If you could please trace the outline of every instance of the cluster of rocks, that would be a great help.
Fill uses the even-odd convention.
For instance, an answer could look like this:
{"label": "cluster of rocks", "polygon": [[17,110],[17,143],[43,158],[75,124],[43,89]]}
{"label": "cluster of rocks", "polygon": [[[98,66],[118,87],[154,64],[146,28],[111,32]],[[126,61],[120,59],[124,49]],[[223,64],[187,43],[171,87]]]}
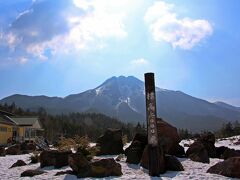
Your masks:
{"label": "cluster of rocks", "polygon": [[[47,172],[41,170],[35,169],[28,169],[30,170],[25,170],[25,171],[21,173],[21,177],[31,177],[45,173]],[[27,164],[22,160],[17,160],[10,168],[20,167],[22,166],[26,166]]]}
{"label": "cluster of rocks", "polygon": [[[159,146],[158,148],[160,160],[159,172],[163,173],[168,170],[175,171],[182,171],[184,170],[182,165],[179,161],[175,156],[180,157],[185,157],[185,153],[184,148],[179,145],[180,139],[176,128],[159,118],[157,120],[158,136],[159,142]],[[125,150],[125,154],[127,158],[126,162],[133,164],[139,164],[139,162],[142,167],[148,169],[148,162],[149,164],[148,154],[147,135],[145,134],[141,134],[137,133],[134,138],[130,146]]]}
{"label": "cluster of rocks", "polygon": [[210,158],[215,158],[224,159],[224,161],[216,164],[207,170],[208,173],[218,174],[221,175],[236,178],[240,178],[240,151],[238,150],[231,149],[225,146],[215,147],[215,135],[209,132],[201,135],[194,142],[194,143],[190,145],[186,153],[187,157],[194,161],[205,163],[209,163],[210,162]]}
{"label": "cluster of rocks", "polygon": [[[173,171],[183,171],[184,169],[180,161],[175,157],[187,157],[194,161],[205,163],[209,163],[211,158],[220,158],[225,160],[225,161],[218,163],[210,168],[207,172],[232,177],[240,178],[239,168],[240,170],[240,151],[228,148],[223,146],[219,147],[215,147],[215,136],[211,133],[206,133],[199,136],[189,147],[185,154],[184,148],[179,145],[180,139],[176,128],[167,123],[161,119],[157,119],[157,123],[159,144],[157,151],[160,157],[159,162],[160,162],[159,171],[161,174],[168,170]],[[104,159],[96,159],[92,160],[87,157],[87,153],[81,149],[74,153],[71,151],[49,150],[45,150],[41,152],[39,157],[36,157],[36,162],[39,160],[41,168],[48,166],[53,166],[56,168],[60,168],[64,166],[70,166],[72,170],[58,172],[56,175],[69,174],[73,174],[80,178],[91,177],[121,176],[122,174],[121,165],[112,158]],[[125,151],[123,150],[122,131],[114,129],[108,129],[105,134],[98,138],[97,145],[99,151],[97,155],[117,155],[122,154],[116,159],[120,161],[122,156],[126,155],[126,162],[132,164],[139,164],[144,168],[148,169],[149,161],[149,147],[147,143],[147,135],[143,133],[137,133],[133,139],[131,144]],[[12,146],[5,150],[5,148],[0,148],[0,155],[11,154],[19,154],[35,150],[36,146],[35,147],[31,144],[21,144]],[[31,176],[47,173],[39,169],[33,170],[29,169],[23,172],[20,176]],[[19,160],[10,167],[10,168],[27,165],[24,161]]]}
{"label": "cluster of rocks", "polygon": [[36,150],[36,145],[33,143],[27,143],[26,142],[19,144],[15,144],[11,146],[7,147],[9,148],[1,147],[0,148],[0,156],[11,155],[27,154],[32,152]]}
{"label": "cluster of rocks", "polygon": [[187,157],[189,157],[191,160],[204,163],[208,163],[210,162],[209,158],[213,158],[226,159],[233,157],[235,157],[240,156],[240,151],[238,150],[231,149],[225,146],[215,147],[215,137],[213,133],[208,132],[201,135],[195,140],[193,144],[190,145],[186,153]]}
{"label": "cluster of rocks", "polygon": [[78,176],[79,177],[101,177],[114,176],[118,176],[122,175],[120,163],[116,163],[114,159],[105,159],[90,161],[83,154],[79,152],[75,153],[72,153],[72,151],[68,151],[48,150],[44,150],[40,155],[40,164],[41,168],[45,167],[46,166],[53,166],[56,168],[61,168],[61,167],[69,165],[72,169],[72,171],[62,172],[57,174],[59,175],[63,173],[74,174]]}

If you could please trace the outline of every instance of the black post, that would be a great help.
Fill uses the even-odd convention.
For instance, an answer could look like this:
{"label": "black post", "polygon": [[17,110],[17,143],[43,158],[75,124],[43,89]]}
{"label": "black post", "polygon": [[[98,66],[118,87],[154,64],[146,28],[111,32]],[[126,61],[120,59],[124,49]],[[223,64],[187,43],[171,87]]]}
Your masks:
{"label": "black post", "polygon": [[146,73],[145,76],[145,86],[146,106],[146,113],[147,125],[148,141],[148,145],[149,165],[149,175],[152,176],[159,176],[160,172],[160,159],[161,159],[159,150],[158,139],[157,129],[156,118],[156,99],[155,90],[154,73]]}

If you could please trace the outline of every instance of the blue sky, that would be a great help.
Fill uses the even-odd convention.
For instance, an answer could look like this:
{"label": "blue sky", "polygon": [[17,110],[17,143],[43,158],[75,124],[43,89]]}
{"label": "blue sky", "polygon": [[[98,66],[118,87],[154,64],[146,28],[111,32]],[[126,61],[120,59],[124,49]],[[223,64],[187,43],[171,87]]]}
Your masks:
{"label": "blue sky", "polygon": [[111,76],[132,75],[143,80],[143,73],[150,71],[155,73],[157,86],[173,90],[180,90],[190,95],[212,101],[223,101],[240,107],[240,78],[239,74],[240,60],[240,25],[239,21],[240,1],[236,0],[167,0],[163,1],[145,0],[121,0],[68,0],[20,0],[18,1],[0,1],[0,80],[1,84],[0,93],[1,98],[17,93],[31,95],[65,96],[74,93],[78,93],[88,89],[94,88]]}

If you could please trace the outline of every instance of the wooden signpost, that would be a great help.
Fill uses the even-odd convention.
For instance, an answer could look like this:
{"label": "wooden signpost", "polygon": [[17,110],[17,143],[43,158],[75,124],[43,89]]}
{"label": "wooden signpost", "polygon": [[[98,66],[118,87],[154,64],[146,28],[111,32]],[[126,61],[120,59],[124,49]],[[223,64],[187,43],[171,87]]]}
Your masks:
{"label": "wooden signpost", "polygon": [[158,140],[157,128],[156,119],[156,99],[155,90],[154,73],[146,73],[145,76],[145,86],[146,106],[146,113],[147,125],[148,141],[148,145],[149,165],[149,175],[152,176],[159,176],[160,172],[160,156]]}

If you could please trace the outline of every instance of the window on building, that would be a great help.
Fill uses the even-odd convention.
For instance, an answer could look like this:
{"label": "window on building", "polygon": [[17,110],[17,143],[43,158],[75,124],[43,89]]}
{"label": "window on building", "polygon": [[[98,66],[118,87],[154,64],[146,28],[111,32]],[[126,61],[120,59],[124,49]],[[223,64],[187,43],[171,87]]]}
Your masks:
{"label": "window on building", "polygon": [[28,128],[26,128],[25,131],[25,138],[29,138],[30,137],[30,133]]}
{"label": "window on building", "polygon": [[0,125],[0,132],[7,132],[7,128],[5,127],[1,127]]}

